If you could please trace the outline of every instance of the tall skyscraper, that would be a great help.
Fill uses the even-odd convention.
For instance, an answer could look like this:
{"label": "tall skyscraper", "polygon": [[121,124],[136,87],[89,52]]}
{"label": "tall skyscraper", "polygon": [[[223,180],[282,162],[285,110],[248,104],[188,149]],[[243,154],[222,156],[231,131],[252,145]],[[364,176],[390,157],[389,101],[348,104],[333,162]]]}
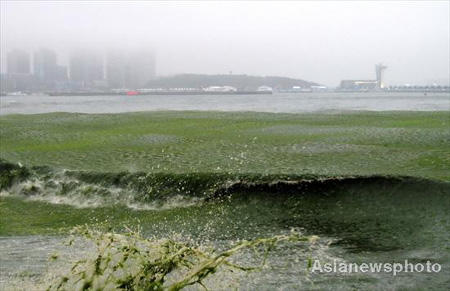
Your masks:
{"label": "tall skyscraper", "polygon": [[1,85],[1,90],[7,92],[28,91],[32,89],[34,85],[33,75],[30,74],[30,61],[29,54],[21,50],[16,49],[7,53],[6,65],[7,73],[2,76]]}
{"label": "tall skyscraper", "polygon": [[58,76],[58,80],[61,81],[67,81],[68,79],[68,71],[66,66],[59,66],[59,64],[57,68]]}
{"label": "tall skyscraper", "polygon": [[144,87],[148,81],[155,78],[155,59],[154,55],[152,51],[148,49],[141,49],[134,51],[130,58],[130,75],[129,77],[130,87],[135,88]]}
{"label": "tall skyscraper", "polygon": [[10,74],[30,74],[30,61],[28,53],[25,52],[17,49],[7,53],[7,73]]}
{"label": "tall skyscraper", "polygon": [[78,51],[70,54],[69,66],[70,78],[71,80],[83,83],[86,87],[92,85],[94,81],[99,81],[104,79],[104,75],[103,60],[101,56],[93,52],[87,51]]}
{"label": "tall skyscraper", "polygon": [[125,52],[121,51],[109,51],[107,54],[107,60],[106,71],[108,86],[111,88],[127,88],[128,84],[129,66],[128,56]]}
{"label": "tall skyscraper", "polygon": [[153,51],[150,49],[138,49],[140,50],[126,51],[110,51],[107,56],[107,67],[106,65],[107,80],[110,88],[121,88],[136,89],[144,87],[148,81],[155,78],[155,59]]}
{"label": "tall skyscraper", "polygon": [[34,73],[40,82],[47,82],[56,81],[58,78],[58,74],[57,57],[56,52],[48,49],[41,48],[35,52],[34,59]]}

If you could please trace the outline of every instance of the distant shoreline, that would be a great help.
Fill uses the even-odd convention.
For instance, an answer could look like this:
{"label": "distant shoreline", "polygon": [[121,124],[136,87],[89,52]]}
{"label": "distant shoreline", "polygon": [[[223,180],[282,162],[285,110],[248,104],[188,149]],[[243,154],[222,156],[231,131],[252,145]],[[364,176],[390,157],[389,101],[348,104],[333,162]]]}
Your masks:
{"label": "distant shoreline", "polygon": [[129,92],[60,92],[48,93],[49,96],[94,96],[117,95],[128,95],[132,96],[139,95],[269,95],[273,94],[272,91],[160,91],[144,92],[133,91]]}

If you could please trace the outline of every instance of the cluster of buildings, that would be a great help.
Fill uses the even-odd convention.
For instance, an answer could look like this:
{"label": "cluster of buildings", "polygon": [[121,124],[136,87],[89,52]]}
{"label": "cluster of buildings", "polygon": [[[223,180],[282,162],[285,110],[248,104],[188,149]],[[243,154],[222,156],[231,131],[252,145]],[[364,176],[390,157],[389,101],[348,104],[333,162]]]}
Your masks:
{"label": "cluster of buildings", "polygon": [[341,81],[339,89],[341,90],[348,91],[369,91],[380,90],[384,88],[385,86],[382,79],[383,75],[383,73],[386,69],[387,67],[380,63],[380,64],[375,65],[376,80],[343,80]]}
{"label": "cluster of buildings", "polygon": [[403,86],[386,86],[383,81],[383,73],[388,68],[381,63],[376,65],[375,64],[375,68],[376,80],[342,80],[338,89],[337,87],[337,91],[354,92],[369,92],[373,91],[396,92],[420,92],[424,93],[431,92],[437,92],[435,93],[443,92],[447,93],[450,92],[450,86],[439,86],[436,84],[429,86],[412,86],[408,84]]}
{"label": "cluster of buildings", "polygon": [[155,78],[155,59],[153,51],[149,49],[129,50],[110,50],[104,55],[87,50],[79,50],[71,53],[69,57],[68,66],[64,66],[59,63],[57,53],[49,49],[42,48],[35,51],[31,59],[29,53],[16,49],[7,53],[6,64],[6,73],[1,75],[1,92],[52,92],[65,91],[69,92],[90,91],[102,91],[114,89],[137,88],[144,87],[147,82]]}

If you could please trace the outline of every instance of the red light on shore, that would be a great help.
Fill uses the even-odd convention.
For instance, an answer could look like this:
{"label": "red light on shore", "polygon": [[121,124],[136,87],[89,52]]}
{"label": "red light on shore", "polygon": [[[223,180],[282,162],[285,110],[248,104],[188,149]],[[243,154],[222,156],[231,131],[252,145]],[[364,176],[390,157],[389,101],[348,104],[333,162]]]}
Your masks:
{"label": "red light on shore", "polygon": [[125,94],[130,95],[137,95],[140,93],[136,91],[129,91]]}

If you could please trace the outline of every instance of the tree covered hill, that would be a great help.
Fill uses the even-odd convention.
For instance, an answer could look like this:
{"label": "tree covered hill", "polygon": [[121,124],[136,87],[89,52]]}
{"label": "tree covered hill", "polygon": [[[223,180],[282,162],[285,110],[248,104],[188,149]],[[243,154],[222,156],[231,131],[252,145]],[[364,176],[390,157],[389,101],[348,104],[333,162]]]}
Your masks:
{"label": "tree covered hill", "polygon": [[162,77],[148,82],[146,87],[175,88],[199,88],[213,86],[231,86],[241,90],[248,89],[255,89],[261,86],[268,86],[277,89],[286,89],[291,88],[294,86],[299,86],[303,88],[309,88],[310,86],[319,85],[316,83],[310,82],[299,79],[287,78],[288,77],[266,76],[264,77],[260,76],[238,75],[217,75],[195,74],[183,74],[179,75],[167,77]]}

